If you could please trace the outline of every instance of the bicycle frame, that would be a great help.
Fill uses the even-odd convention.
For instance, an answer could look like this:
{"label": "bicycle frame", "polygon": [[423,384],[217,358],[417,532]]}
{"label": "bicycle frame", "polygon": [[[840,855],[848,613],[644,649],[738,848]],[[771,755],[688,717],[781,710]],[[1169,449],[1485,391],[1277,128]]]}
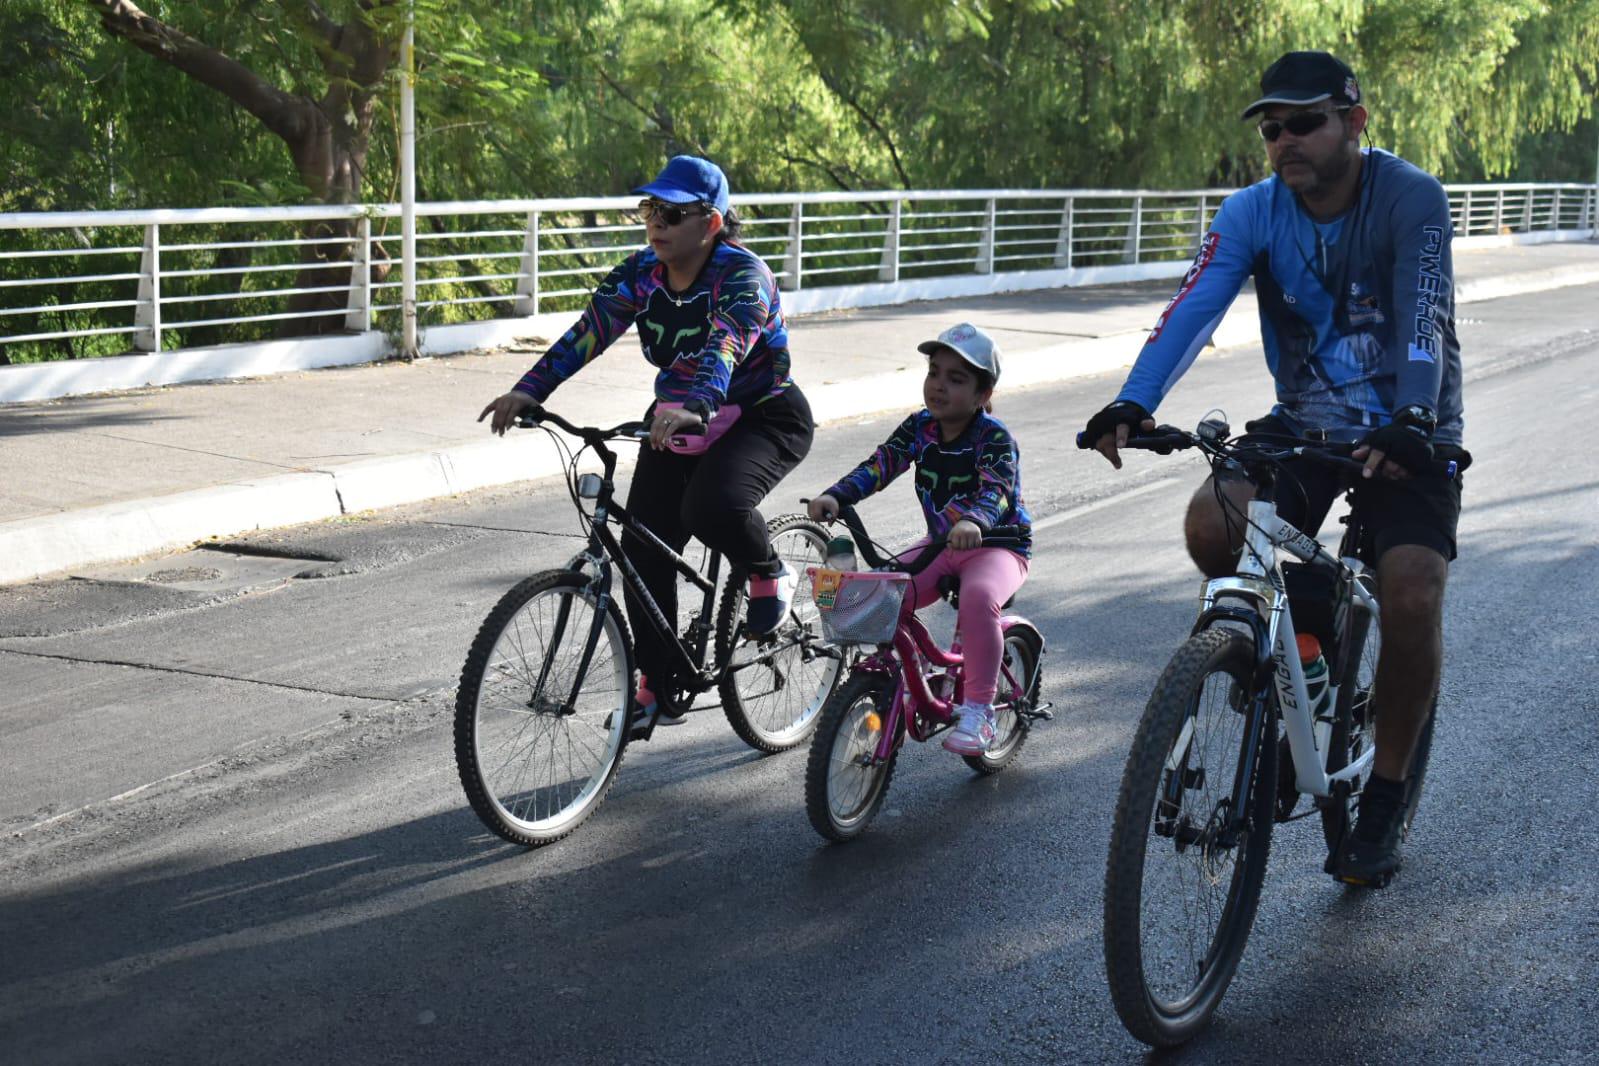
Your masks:
{"label": "bicycle frame", "polygon": [[[702,681],[714,681],[717,671],[706,671],[705,657],[712,625],[712,615],[721,560],[720,554],[712,550],[704,575],[633,515],[611,499],[612,485],[608,469],[601,495],[596,501],[588,549],[573,561],[572,568],[580,569],[593,564],[602,597],[609,594],[612,578],[612,559],[619,563],[624,580],[644,607],[651,627],[675,653],[685,676]],[[636,535],[645,545],[668,560],[674,570],[702,593],[701,605],[693,626],[692,647],[686,645],[649,590],[611,528],[613,523]]]}
{"label": "bicycle frame", "polygon": [[[597,592],[596,609],[575,676],[579,686],[591,662],[613,593],[612,561],[619,563],[624,581],[645,608],[646,620],[676,656],[681,678],[692,691],[703,691],[715,685],[724,675],[767,663],[781,649],[781,645],[731,667],[726,663],[706,664],[722,555],[712,549],[705,575],[669,546],[645,524],[614,499],[617,455],[600,440],[584,437],[601,460],[604,469],[591,518],[587,548],[569,561],[567,569],[580,573],[592,569],[591,585]],[[702,593],[700,608],[694,620],[691,644],[686,644],[647,587],[610,526],[617,525],[635,534],[646,547],[667,558],[674,570]],[[566,602],[557,616],[550,648],[559,648],[571,605]],[[551,663],[545,662],[534,693],[540,692]],[[564,706],[569,709],[577,697],[576,687]]]}
{"label": "bicycle frame", "polygon": [[[857,663],[855,669],[887,675],[899,671],[894,699],[873,757],[874,763],[889,759],[907,732],[919,742],[926,741],[952,722],[955,709],[964,697],[963,656],[960,651],[958,638],[948,650],[940,646],[922,621],[913,614],[900,621],[890,645],[881,647],[873,654]],[[931,691],[928,675],[932,668],[942,668],[954,681],[951,698],[941,698]],[[1001,681],[1015,690],[1027,691],[1029,687],[1019,687],[1009,666],[1001,662]],[[1000,620],[1002,632],[1025,619],[1015,615],[1004,615]],[[931,722],[931,728],[922,729],[923,722]]]}
{"label": "bicycle frame", "polygon": [[[1332,725],[1314,719],[1297,644],[1292,615],[1277,554],[1280,550],[1308,564],[1337,569],[1340,580],[1347,580],[1354,598],[1377,619],[1378,603],[1361,582],[1352,579],[1363,572],[1363,564],[1352,553],[1334,561],[1317,541],[1279,516],[1270,493],[1249,502],[1245,543],[1236,576],[1209,580],[1204,587],[1198,630],[1220,618],[1242,619],[1227,609],[1226,600],[1246,600],[1253,620],[1264,619],[1264,627],[1256,626],[1257,645],[1271,650],[1257,665],[1264,668],[1269,661],[1276,698],[1289,742],[1298,791],[1322,798],[1333,796],[1337,785],[1367,774],[1375,753],[1370,745],[1357,760],[1330,775],[1324,770]],[[1179,759],[1186,747],[1188,737],[1180,737],[1172,752]],[[1328,698],[1334,705],[1339,692],[1330,678]],[[1244,757],[1253,758],[1258,744],[1244,744]],[[1236,797],[1235,810],[1242,810],[1243,797]],[[1190,735],[1193,727],[1191,719],[1184,728]],[[1247,774],[1236,779],[1247,783]]]}

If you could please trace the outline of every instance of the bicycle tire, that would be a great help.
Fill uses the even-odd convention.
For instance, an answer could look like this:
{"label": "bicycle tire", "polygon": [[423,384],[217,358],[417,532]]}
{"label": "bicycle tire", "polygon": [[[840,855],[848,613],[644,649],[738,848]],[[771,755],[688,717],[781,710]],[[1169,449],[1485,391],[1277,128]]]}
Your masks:
{"label": "bicycle tire", "polygon": [[1407,834],[1412,825],[1419,806],[1428,767],[1438,714],[1438,699],[1434,696],[1428,717],[1419,735],[1407,776],[1406,806],[1404,816],[1404,828]]}
{"label": "bicycle tire", "polygon": [[[824,708],[809,752],[805,782],[805,804],[809,820],[818,833],[835,843],[851,840],[863,834],[881,807],[892,780],[898,754],[897,747],[884,762],[872,767],[859,766],[856,760],[876,743],[874,732],[864,720],[867,711],[877,715],[879,730],[887,725],[888,712],[896,692],[894,679],[882,674],[857,672],[832,694]],[[835,781],[835,770],[855,765],[860,777],[849,786],[842,779]],[[848,787],[849,806],[842,814],[835,809],[834,796]],[[841,740],[850,746],[842,754],[837,751]]]}
{"label": "bicycle tire", "polygon": [[[824,564],[828,536],[824,527],[800,514],[789,514],[772,518],[766,525],[774,550],[799,576],[792,613],[775,634],[778,652],[763,665],[723,674],[717,685],[725,716],[736,735],[752,748],[769,754],[789,750],[805,742],[815,730],[822,709],[842,675],[843,656],[833,648],[824,655],[814,654],[821,641],[820,623],[805,568]],[[765,643],[738,636],[746,601],[745,577],[731,573],[723,590],[716,628],[716,661],[733,666],[740,651],[747,648],[751,656],[773,655]]]}
{"label": "bicycle tire", "polygon": [[1004,635],[1003,660],[1023,689],[1006,694],[1004,699],[995,698],[996,736],[988,750],[980,755],[961,756],[971,769],[983,775],[995,775],[1016,761],[1029,735],[1032,721],[1017,712],[1016,704],[1029,708],[1036,705],[1041,686],[1042,635],[1031,624],[1019,623],[1010,627]]}
{"label": "bicycle tire", "polygon": [[[1374,744],[1374,722],[1370,709],[1374,690],[1376,657],[1380,652],[1380,626],[1376,642],[1372,640],[1373,616],[1357,598],[1351,603],[1344,653],[1344,666],[1339,679],[1333,726],[1328,743],[1326,770],[1329,775],[1343,769],[1362,756],[1367,748]],[[1335,855],[1352,823],[1359,790],[1356,786],[1348,796],[1317,799],[1324,836],[1330,856]]]}
{"label": "bicycle tire", "polygon": [[[1350,636],[1351,646],[1340,682],[1333,729],[1330,737],[1327,770],[1330,774],[1347,766],[1362,755],[1366,746],[1375,743],[1370,710],[1380,645],[1373,651],[1371,637],[1371,616],[1358,601],[1351,608]],[[1435,696],[1417,740],[1406,782],[1406,802],[1403,824],[1407,833],[1418,809],[1427,770],[1437,714],[1437,701]],[[1320,801],[1322,826],[1329,857],[1335,856],[1354,820],[1359,792],[1357,788],[1350,796],[1340,799],[1331,798]]]}
{"label": "bicycle tire", "polygon": [[[1226,685],[1210,686],[1206,681],[1218,675],[1247,691],[1254,671],[1254,639],[1243,631],[1216,627],[1193,635],[1180,647],[1161,676],[1139,722],[1120,785],[1106,870],[1104,906],[1104,948],[1107,975],[1115,1008],[1130,1034],[1156,1048],[1181,1044],[1202,1031],[1221,1002],[1245,948],[1258,905],[1274,821],[1277,744],[1275,715],[1269,704],[1249,699],[1242,713],[1231,706]],[[1155,969],[1167,961],[1155,948],[1156,915],[1150,899],[1158,883],[1147,880],[1149,858],[1165,852],[1182,861],[1195,853],[1200,882],[1221,883],[1226,851],[1233,860],[1218,918],[1204,940],[1204,955],[1196,960],[1193,937],[1176,937],[1189,954],[1176,971],[1192,975],[1193,984],[1170,997]],[[1182,848],[1183,832],[1195,832],[1190,814],[1206,810],[1206,799],[1188,808],[1189,792],[1207,792],[1209,767],[1220,767],[1217,797],[1231,794],[1248,725],[1260,713],[1268,716],[1260,731],[1255,774],[1246,794],[1249,810],[1247,838],[1229,847],[1211,848],[1191,835]],[[1177,778],[1168,777],[1167,764],[1191,717],[1196,724],[1183,750]],[[1214,716],[1223,735],[1215,743],[1210,722],[1200,723],[1201,715]],[[1160,795],[1173,781],[1179,786],[1175,806]],[[1206,817],[1206,834],[1224,808],[1218,802]],[[1155,814],[1164,814],[1172,834],[1159,833]],[[1174,920],[1198,916],[1185,905]],[[1229,740],[1224,731],[1236,721],[1238,737]]]}
{"label": "bicycle tire", "polygon": [[[486,826],[503,839],[532,848],[547,845],[570,834],[601,806],[621,763],[628,739],[633,667],[631,638],[615,599],[609,603],[596,648],[571,711],[562,706],[571,694],[571,678],[559,671],[576,672],[597,601],[587,577],[571,571],[545,571],[518,583],[501,598],[480,627],[463,667],[455,705],[454,739],[457,769],[469,803]],[[553,647],[530,652],[534,625],[546,619],[554,630],[563,599],[569,607],[565,631],[551,635]],[[552,779],[547,785],[528,784],[528,774],[547,770]],[[519,691],[534,689],[525,703]],[[570,610],[581,602],[588,611]],[[574,759],[585,764],[580,775]]]}

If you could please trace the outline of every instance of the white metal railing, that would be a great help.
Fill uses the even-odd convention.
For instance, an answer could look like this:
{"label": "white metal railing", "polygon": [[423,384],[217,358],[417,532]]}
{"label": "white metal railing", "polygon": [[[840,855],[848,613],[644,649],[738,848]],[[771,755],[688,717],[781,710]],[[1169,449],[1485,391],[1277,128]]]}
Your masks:
{"label": "white metal railing", "polygon": [[[124,353],[152,353],[301,332],[398,332],[398,205],[54,213],[0,215],[0,356],[13,363]],[[783,290],[894,285],[924,279],[1179,262],[1189,259],[1220,203],[1232,190],[941,190],[749,195],[733,199],[743,219],[745,243],[769,262]],[[619,258],[640,243],[634,197],[419,203],[418,303],[424,327],[574,310]],[[1448,187],[1457,235],[1594,231],[1599,225],[1599,185],[1501,184]]]}

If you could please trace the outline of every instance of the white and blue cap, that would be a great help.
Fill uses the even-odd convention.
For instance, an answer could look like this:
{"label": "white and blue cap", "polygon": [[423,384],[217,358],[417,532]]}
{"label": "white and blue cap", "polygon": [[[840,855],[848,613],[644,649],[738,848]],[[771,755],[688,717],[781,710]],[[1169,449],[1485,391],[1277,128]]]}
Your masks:
{"label": "white and blue cap", "polygon": [[1000,350],[990,336],[974,325],[963,322],[946,329],[936,339],[919,343],[918,351],[931,355],[944,348],[951,350],[970,365],[986,373],[996,385],[1000,376]]}
{"label": "white and blue cap", "polygon": [[682,204],[701,202],[709,204],[725,216],[729,210],[730,197],[727,179],[720,167],[706,159],[680,154],[672,158],[651,183],[634,189],[634,193],[649,196],[667,203]]}

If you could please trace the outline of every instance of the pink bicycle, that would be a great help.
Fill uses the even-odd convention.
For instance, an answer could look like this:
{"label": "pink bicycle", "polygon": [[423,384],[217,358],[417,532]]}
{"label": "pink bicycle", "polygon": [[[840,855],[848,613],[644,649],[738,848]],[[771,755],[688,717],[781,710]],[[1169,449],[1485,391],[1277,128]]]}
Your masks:
{"label": "pink bicycle", "polygon": [[[851,532],[870,571],[809,568],[826,642],[859,649],[849,676],[824,705],[808,758],[805,807],[813,827],[830,841],[849,841],[864,832],[883,804],[905,736],[925,742],[953,725],[953,712],[964,696],[959,631],[948,649],[941,648],[917,616],[900,619],[900,608],[912,576],[929,566],[945,546],[942,540],[931,542],[912,559],[894,559],[871,541],[853,508],[845,504],[838,515]],[[1015,761],[1034,721],[1051,719],[1050,704],[1038,702],[1044,639],[1036,627],[1019,615],[1003,615],[1004,650],[996,702],[996,736],[987,753],[962,757],[975,772],[992,775]],[[984,546],[1004,547],[1016,545],[1017,527],[995,527],[984,537]],[[958,603],[959,581],[945,578],[939,589],[950,604]]]}

